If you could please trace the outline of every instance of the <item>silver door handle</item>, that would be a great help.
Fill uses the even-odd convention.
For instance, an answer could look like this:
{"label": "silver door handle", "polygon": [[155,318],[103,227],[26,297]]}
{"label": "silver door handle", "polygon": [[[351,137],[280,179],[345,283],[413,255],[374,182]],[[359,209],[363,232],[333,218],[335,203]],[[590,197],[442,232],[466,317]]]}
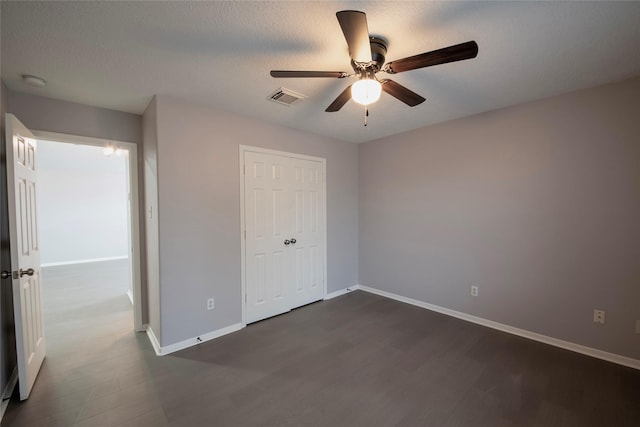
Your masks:
{"label": "silver door handle", "polygon": [[24,275],[33,276],[35,272],[36,271],[32,268],[30,268],[26,270],[20,269],[19,273],[20,277],[23,277]]}
{"label": "silver door handle", "polygon": [[291,240],[290,238],[290,243],[293,244],[294,244],[298,241],[294,238],[292,238]]}
{"label": "silver door handle", "polygon": [[11,271],[2,271],[0,274],[0,278],[2,279],[6,279],[11,277],[12,276]]}
{"label": "silver door handle", "polygon": [[286,245],[288,245],[292,242],[291,241],[287,239],[287,240],[284,241],[285,246]]}

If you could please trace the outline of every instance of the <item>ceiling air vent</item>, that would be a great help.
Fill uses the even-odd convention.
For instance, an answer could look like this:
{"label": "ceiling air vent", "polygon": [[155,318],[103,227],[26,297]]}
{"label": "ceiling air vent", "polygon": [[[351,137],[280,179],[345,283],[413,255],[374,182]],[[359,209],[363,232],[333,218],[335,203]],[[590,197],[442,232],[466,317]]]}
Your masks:
{"label": "ceiling air vent", "polygon": [[281,87],[269,96],[268,99],[272,101],[283,105],[290,106],[298,103],[303,100],[306,96],[288,89]]}

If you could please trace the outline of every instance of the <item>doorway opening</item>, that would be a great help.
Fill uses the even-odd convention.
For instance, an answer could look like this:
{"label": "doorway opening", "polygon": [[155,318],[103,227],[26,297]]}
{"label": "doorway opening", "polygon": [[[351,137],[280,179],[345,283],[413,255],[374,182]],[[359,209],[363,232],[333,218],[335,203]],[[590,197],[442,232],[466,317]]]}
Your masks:
{"label": "doorway opening", "polygon": [[109,342],[108,336],[131,330],[142,331],[140,287],[140,274],[137,166],[136,144],[40,132],[33,132],[38,141],[38,171],[39,187],[37,196],[40,237],[40,259],[43,279],[42,300],[49,349],[76,349],[91,339],[93,351],[100,351],[100,341]]}
{"label": "doorway opening", "polygon": [[[2,273],[11,277],[16,338],[17,374],[9,381],[13,389],[17,377],[20,400],[26,400],[34,387],[46,354],[45,332],[46,327],[43,317],[41,266],[41,237],[39,223],[39,171],[38,141],[44,141],[102,147],[103,153],[124,155],[126,160],[121,169],[126,188],[127,200],[122,204],[126,207],[127,253],[119,257],[106,257],[126,259],[124,280],[120,280],[121,290],[120,303],[126,315],[122,324],[110,329],[113,320],[97,315],[96,307],[102,303],[96,299],[88,299],[93,309],[89,314],[72,306],[66,317],[72,321],[63,325],[56,335],[63,343],[57,346],[59,350],[44,368],[48,371],[43,387],[49,386],[61,378],[71,378],[75,385],[77,371],[82,367],[94,373],[97,364],[132,353],[127,347],[127,341],[137,349],[137,340],[131,340],[131,323],[135,332],[142,331],[141,267],[137,149],[137,144],[29,130],[17,117],[7,112],[5,117],[7,137],[7,164],[10,246],[12,271]],[[85,290],[86,282],[92,283],[99,274],[94,270],[85,279],[77,277],[81,267],[101,261],[88,255],[86,247],[81,256],[71,256],[64,261],[49,259],[49,265],[73,265],[72,273],[59,281],[66,285],[75,281],[76,289],[64,289],[62,298],[66,305]],[[88,177],[81,174],[68,181],[62,193],[53,197],[52,206],[69,204],[65,197],[79,190],[70,184],[84,184]],[[71,233],[55,221],[53,235],[58,232],[56,240],[68,241]],[[82,204],[90,204],[100,197],[101,191],[97,190],[82,199]],[[57,215],[60,221],[65,221],[82,208],[77,207]],[[58,248],[50,256],[70,253],[76,245],[72,244],[65,249]],[[129,287],[134,306],[131,306],[126,291]],[[93,375],[80,374],[79,378],[93,378]],[[76,160],[86,167],[88,162]],[[98,221],[98,229],[104,226]],[[95,165],[85,169],[94,170]],[[107,369],[106,374],[111,375],[111,370]],[[110,206],[101,209],[109,210]]]}

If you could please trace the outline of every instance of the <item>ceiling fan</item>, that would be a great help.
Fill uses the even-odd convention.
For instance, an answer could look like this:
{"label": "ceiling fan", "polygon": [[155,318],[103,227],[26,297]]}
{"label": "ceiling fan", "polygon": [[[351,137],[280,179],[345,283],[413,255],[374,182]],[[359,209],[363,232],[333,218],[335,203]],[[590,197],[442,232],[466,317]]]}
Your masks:
{"label": "ceiling fan", "polygon": [[478,52],[478,46],[475,40],[385,63],[385,58],[387,50],[387,41],[377,36],[370,36],[365,13],[360,11],[346,10],[335,13],[347,42],[351,63],[354,73],[350,74],[342,71],[301,71],[273,70],[269,73],[275,78],[343,78],[356,76],[360,79],[348,87],[326,108],[325,112],[335,112],[341,109],[350,98],[365,106],[378,100],[383,91],[412,107],[424,102],[425,98],[390,79],[377,79],[376,73],[381,72],[392,74],[446,63],[475,58]]}

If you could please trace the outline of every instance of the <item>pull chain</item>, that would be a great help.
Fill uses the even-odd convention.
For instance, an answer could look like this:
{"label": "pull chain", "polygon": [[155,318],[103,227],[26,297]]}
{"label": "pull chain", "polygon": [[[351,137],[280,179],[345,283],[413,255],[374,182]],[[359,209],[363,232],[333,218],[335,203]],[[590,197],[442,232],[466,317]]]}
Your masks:
{"label": "pull chain", "polygon": [[367,119],[369,115],[368,107],[366,106],[365,105],[365,109],[364,124],[365,128],[367,125]]}

